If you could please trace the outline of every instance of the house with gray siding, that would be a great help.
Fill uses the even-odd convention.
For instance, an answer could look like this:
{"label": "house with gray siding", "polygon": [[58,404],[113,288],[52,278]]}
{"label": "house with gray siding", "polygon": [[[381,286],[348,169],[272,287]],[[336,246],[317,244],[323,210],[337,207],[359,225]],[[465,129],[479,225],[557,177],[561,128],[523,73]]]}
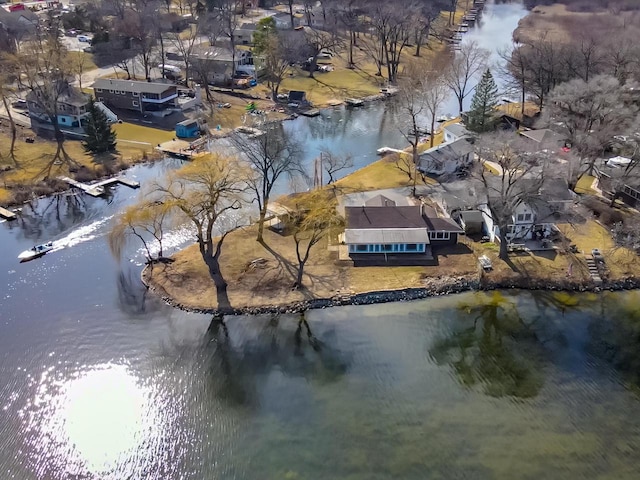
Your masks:
{"label": "house with gray siding", "polygon": [[40,89],[33,90],[27,94],[26,98],[27,106],[30,118],[38,123],[45,128],[52,123],[49,114],[51,110],[47,105],[48,97],[52,95],[57,95],[56,110],[57,123],[61,129],[66,130],[73,131],[77,129],[76,133],[81,133],[86,123],[86,119],[89,115],[88,110],[91,96],[70,85],[66,82],[60,82],[55,84],[57,89],[57,94],[49,92],[46,96]]}
{"label": "house with gray siding", "polygon": [[97,79],[93,85],[95,99],[111,108],[137,111],[143,114],[150,113],[154,115],[161,115],[170,112],[178,107],[177,100],[178,94],[176,85],[154,82],[112,79]]}
{"label": "house with gray siding", "polygon": [[457,244],[457,236],[463,231],[453,220],[439,217],[434,209],[422,205],[398,205],[392,200],[383,196],[378,196],[371,199],[361,206],[345,206],[346,227],[343,240],[347,246],[349,254],[355,265],[392,264],[399,265],[421,265],[433,260],[432,247]]}

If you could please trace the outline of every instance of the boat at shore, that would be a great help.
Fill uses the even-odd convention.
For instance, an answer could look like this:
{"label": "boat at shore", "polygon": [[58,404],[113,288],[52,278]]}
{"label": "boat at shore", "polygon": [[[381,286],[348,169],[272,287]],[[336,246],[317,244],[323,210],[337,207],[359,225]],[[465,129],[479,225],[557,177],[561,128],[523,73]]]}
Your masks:
{"label": "boat at shore", "polygon": [[29,261],[43,256],[47,253],[53,249],[53,242],[48,242],[44,244],[37,245],[28,250],[22,252],[17,256],[21,263]]}

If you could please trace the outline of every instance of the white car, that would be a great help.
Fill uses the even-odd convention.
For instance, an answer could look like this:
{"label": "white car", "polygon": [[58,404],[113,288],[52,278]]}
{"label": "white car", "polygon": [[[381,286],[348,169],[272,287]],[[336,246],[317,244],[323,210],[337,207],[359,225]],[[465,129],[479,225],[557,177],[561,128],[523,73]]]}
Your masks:
{"label": "white car", "polygon": [[79,42],[89,43],[91,40],[91,38],[89,36],[85,35],[79,35],[76,37]]}

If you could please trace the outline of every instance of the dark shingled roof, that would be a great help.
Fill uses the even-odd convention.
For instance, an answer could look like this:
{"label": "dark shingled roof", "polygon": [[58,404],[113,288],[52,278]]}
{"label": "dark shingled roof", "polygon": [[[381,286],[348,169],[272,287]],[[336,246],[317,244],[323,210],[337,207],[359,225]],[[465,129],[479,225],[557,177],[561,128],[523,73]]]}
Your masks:
{"label": "dark shingled roof", "polygon": [[363,207],[345,207],[346,226],[350,229],[368,229],[391,228],[427,228],[426,219],[421,215],[420,206],[400,206],[378,207]]}
{"label": "dark shingled roof", "polygon": [[435,231],[462,232],[462,230],[453,220],[444,218],[439,218],[435,210],[429,207],[423,207],[424,216],[422,213],[420,206],[397,206],[375,207],[361,206],[363,207],[345,207],[346,225],[347,229],[391,229],[414,228],[424,228],[428,230]]}

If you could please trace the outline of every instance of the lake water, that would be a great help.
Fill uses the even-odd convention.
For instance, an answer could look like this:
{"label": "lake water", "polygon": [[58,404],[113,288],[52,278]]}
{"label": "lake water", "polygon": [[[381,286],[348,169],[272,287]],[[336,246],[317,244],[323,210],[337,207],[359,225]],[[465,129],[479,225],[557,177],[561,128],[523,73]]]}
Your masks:
{"label": "lake water", "polygon": [[[132,246],[121,263],[111,257],[105,239],[112,216],[138,196],[134,191],[117,186],[105,200],[67,194],[26,205],[18,221],[0,223],[0,423],[0,477],[10,479],[314,479],[463,478],[472,479],[557,478],[637,479],[640,473],[637,463],[640,434],[638,335],[640,324],[638,293],[574,296],[510,292],[501,294],[467,294],[409,303],[327,309],[307,313],[308,331],[297,316],[228,318],[224,327],[210,328],[211,317],[176,311],[148,295],[139,282],[142,253]],[[398,140],[391,121],[380,128],[385,113],[376,106],[369,110],[335,110],[322,119],[300,120],[286,124],[314,145],[328,144],[337,151],[358,153],[366,165],[380,144]],[[126,175],[144,183],[181,164],[169,159],[151,166],[135,166]],[[18,265],[18,252],[52,238],[56,250],[36,261]],[[169,243],[175,249],[192,240],[190,231],[173,231]]]}

